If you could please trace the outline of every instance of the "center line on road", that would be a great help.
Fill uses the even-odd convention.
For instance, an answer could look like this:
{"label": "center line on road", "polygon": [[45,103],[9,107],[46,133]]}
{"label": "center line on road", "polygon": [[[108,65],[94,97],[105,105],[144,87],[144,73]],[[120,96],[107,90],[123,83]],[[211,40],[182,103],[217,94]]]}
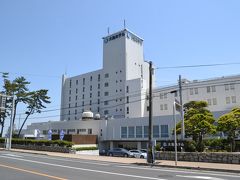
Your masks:
{"label": "center line on road", "polygon": [[15,170],[25,172],[32,174],[33,174],[46,177],[58,180],[66,180],[68,179],[57,177],[58,176],[54,176],[42,173],[30,170],[28,170],[12,166],[4,165],[5,164],[0,164],[0,167],[2,167]]}
{"label": "center line on road", "polygon": [[37,161],[24,159],[12,157],[0,156],[0,157],[4,158],[13,159],[21,161],[29,162],[38,164],[42,164],[52,166],[65,168],[72,169],[80,170],[85,171],[99,173],[113,175],[119,176],[130,177],[142,179],[161,180],[165,180],[167,179],[163,179],[152,177],[143,176],[133,175],[117,173],[106,171],[96,170],[92,169],[88,169],[75,167],[62,165],[49,163]]}

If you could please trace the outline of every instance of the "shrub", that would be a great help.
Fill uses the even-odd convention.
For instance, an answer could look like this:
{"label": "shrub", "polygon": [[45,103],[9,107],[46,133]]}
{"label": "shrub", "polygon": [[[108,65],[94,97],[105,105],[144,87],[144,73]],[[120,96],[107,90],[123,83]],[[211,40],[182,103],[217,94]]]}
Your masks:
{"label": "shrub", "polygon": [[[21,139],[13,138],[12,140],[12,144],[25,145],[43,146],[49,146],[54,145],[62,147],[72,147],[73,143],[68,141],[54,140],[39,140],[25,139]],[[4,143],[5,142],[4,138],[0,138],[0,143]]]}
{"label": "shrub", "polygon": [[99,148],[95,147],[78,147],[76,148],[73,149],[77,151],[90,150],[97,150]]}

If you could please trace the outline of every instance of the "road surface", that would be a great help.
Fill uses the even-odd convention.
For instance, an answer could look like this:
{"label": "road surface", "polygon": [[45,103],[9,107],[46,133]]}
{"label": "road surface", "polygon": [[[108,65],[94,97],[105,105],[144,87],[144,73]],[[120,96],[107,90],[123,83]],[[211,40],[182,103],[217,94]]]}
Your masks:
{"label": "road surface", "polygon": [[156,167],[140,166],[132,164],[126,164],[87,160],[56,157],[43,155],[38,155],[25,153],[21,153],[5,151],[0,151],[0,179],[3,180],[69,180],[143,180],[199,180],[240,180],[240,174],[229,173],[221,172],[214,172],[187,170],[170,168]]}

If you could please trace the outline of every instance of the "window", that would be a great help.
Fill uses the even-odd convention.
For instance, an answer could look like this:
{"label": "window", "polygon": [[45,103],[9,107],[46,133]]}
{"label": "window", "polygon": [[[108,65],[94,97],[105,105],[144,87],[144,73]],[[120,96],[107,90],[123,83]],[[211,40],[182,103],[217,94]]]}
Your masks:
{"label": "window", "polygon": [[98,84],[98,89],[100,89],[100,84]]}
{"label": "window", "polygon": [[159,138],[159,126],[157,125],[153,125],[153,137],[155,138]]}
{"label": "window", "polygon": [[85,92],[85,87],[83,87],[83,92]]}
{"label": "window", "polygon": [[98,74],[98,81],[100,81],[100,74]]}
{"label": "window", "polygon": [[164,104],[164,110],[168,110],[168,108],[167,104]]}
{"label": "window", "polygon": [[82,101],[82,106],[84,106],[84,101]]}
{"label": "window", "polygon": [[160,110],[163,110],[163,104],[160,104]]}
{"label": "window", "polygon": [[198,88],[194,88],[195,95],[196,94],[198,94]]}
{"label": "window", "polygon": [[190,88],[190,95],[193,95],[193,88]]}
{"label": "window", "polygon": [[215,98],[213,98],[213,105],[217,105],[217,99]]}
{"label": "window", "polygon": [[76,96],[75,99],[76,101],[78,98],[78,96]]}
{"label": "window", "polygon": [[225,91],[228,91],[229,89],[229,85],[227,84],[223,85],[225,86]]}
{"label": "window", "polygon": [[109,92],[104,92],[104,96],[108,96],[109,94]]}
{"label": "window", "polygon": [[164,94],[160,93],[160,99],[163,99],[163,95]]}
{"label": "window", "polygon": [[216,86],[212,86],[212,88],[211,86],[212,92],[216,92]]}
{"label": "window", "polygon": [[90,81],[92,81],[92,76],[90,76]]}
{"label": "window", "polygon": [[211,100],[212,99],[207,99],[207,102],[210,107],[212,105]]}
{"label": "window", "polygon": [[167,93],[164,93],[164,99],[167,99]]}
{"label": "window", "polygon": [[234,90],[235,88],[234,84],[230,84],[230,90]]}
{"label": "window", "polygon": [[135,138],[135,127],[133,126],[129,126],[128,129],[128,138]]}
{"label": "window", "polygon": [[148,136],[148,126],[144,126],[144,138],[147,138]]}
{"label": "window", "polygon": [[98,104],[100,104],[100,99],[98,99]]}
{"label": "window", "polygon": [[108,110],[104,110],[104,115],[108,115],[109,114]]}
{"label": "window", "polygon": [[236,103],[236,96],[232,96],[231,99],[232,99],[232,103]]}
{"label": "window", "polygon": [[108,87],[109,86],[108,82],[105,82],[104,85],[104,87]]}
{"label": "window", "polygon": [[126,100],[127,102],[125,103],[129,103],[129,96],[125,97],[128,98]]}
{"label": "window", "polygon": [[77,114],[77,109],[75,109],[75,114]]}
{"label": "window", "polygon": [[78,80],[76,80],[76,85],[78,85]]}
{"label": "window", "polygon": [[85,78],[83,78],[83,85],[85,85]]}
{"label": "window", "polygon": [[126,86],[126,93],[129,93],[129,86]]}
{"label": "window", "polygon": [[78,93],[78,89],[76,87],[76,95]]}
{"label": "window", "polygon": [[75,107],[77,107],[77,101],[75,104]]}
{"label": "window", "polygon": [[69,97],[69,101],[71,101],[71,97]]}
{"label": "window", "polygon": [[129,114],[129,107],[127,107],[127,112],[125,113]]}
{"label": "window", "polygon": [[161,136],[162,138],[166,138],[169,137],[168,125],[161,125]]}
{"label": "window", "polygon": [[110,77],[109,76],[109,74],[107,73],[103,76],[106,78]]}
{"label": "window", "polygon": [[92,85],[90,85],[90,91],[92,91]]}
{"label": "window", "polygon": [[84,93],[82,96],[82,99],[84,99]]}
{"label": "window", "polygon": [[108,101],[104,101],[104,105],[108,105]]}
{"label": "window", "polygon": [[226,97],[226,104],[230,104],[230,97]]}
{"label": "window", "polygon": [[97,112],[100,112],[100,108],[98,106],[97,108]]}
{"label": "window", "polygon": [[98,97],[100,97],[100,91],[98,91]]}
{"label": "window", "polygon": [[70,87],[71,89],[72,80],[70,80]]}
{"label": "window", "polygon": [[74,119],[77,120],[77,119],[76,115]]}
{"label": "window", "polygon": [[211,91],[210,86],[207,86],[207,93],[210,93]]}
{"label": "window", "polygon": [[88,134],[92,134],[92,129],[88,129]]}
{"label": "window", "polygon": [[69,90],[69,95],[71,95],[71,90]]}
{"label": "window", "polygon": [[142,138],[142,134],[143,136],[142,131],[142,126],[136,126],[136,138]]}
{"label": "window", "polygon": [[92,105],[92,101],[91,99],[89,105],[91,106]]}
{"label": "window", "polygon": [[121,138],[127,138],[127,127],[121,127]]}
{"label": "window", "polygon": [[90,98],[92,98],[92,93],[90,93]]}
{"label": "window", "polygon": [[68,114],[69,116],[71,113],[69,109]]}
{"label": "window", "polygon": [[69,104],[69,108],[71,108],[71,104]]}

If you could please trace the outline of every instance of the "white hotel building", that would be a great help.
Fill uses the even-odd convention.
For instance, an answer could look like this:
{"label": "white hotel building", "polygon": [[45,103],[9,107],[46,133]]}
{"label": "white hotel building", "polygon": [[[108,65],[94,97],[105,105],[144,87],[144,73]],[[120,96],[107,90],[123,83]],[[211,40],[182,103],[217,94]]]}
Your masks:
{"label": "white hotel building", "polygon": [[[62,81],[61,112],[60,121],[56,122],[33,123],[27,127],[27,132],[31,132],[35,129],[40,129],[44,135],[48,129],[52,129],[54,133],[58,133],[62,129],[68,134],[94,134],[98,135],[100,144],[103,148],[124,147],[145,148],[148,137],[148,113],[147,108],[148,106],[147,95],[149,79],[149,67],[148,63],[144,61],[143,50],[143,39],[126,29],[107,36],[103,38],[103,68],[96,71],[68,78],[64,75]],[[203,80],[192,80],[194,81],[183,80],[182,87],[183,103],[195,100],[203,100],[208,102],[209,108],[214,114],[216,118],[229,111],[234,107],[240,105],[240,75]],[[170,92],[178,89],[178,84],[171,86],[158,88],[154,88],[153,97],[153,139],[160,141],[172,139],[171,131],[173,127],[172,107],[174,98],[178,98],[179,93],[171,94]],[[101,120],[82,120],[81,116],[83,111],[91,111],[95,114],[100,114]]]}

